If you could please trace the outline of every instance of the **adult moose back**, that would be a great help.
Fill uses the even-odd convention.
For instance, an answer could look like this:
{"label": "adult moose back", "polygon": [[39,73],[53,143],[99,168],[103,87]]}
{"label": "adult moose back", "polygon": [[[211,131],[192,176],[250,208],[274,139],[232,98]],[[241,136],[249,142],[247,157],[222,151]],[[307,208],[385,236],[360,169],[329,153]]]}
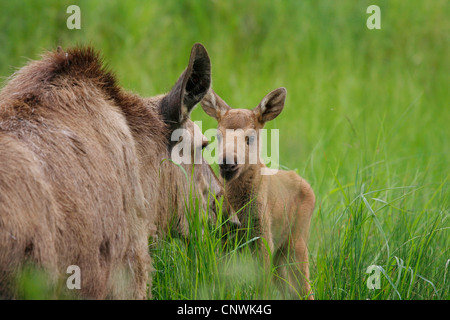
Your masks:
{"label": "adult moose back", "polygon": [[42,60],[32,62],[15,73],[0,93],[0,297],[7,298],[16,296],[15,274],[25,265],[30,264],[43,269],[56,280],[62,276],[68,277],[66,271],[69,265],[77,265],[81,272],[81,296],[89,298],[145,298],[151,264],[148,249],[148,237],[155,234],[155,223],[165,220],[169,210],[166,201],[170,193],[185,187],[186,181],[179,168],[162,160],[170,157],[172,131],[184,125],[193,107],[199,102],[210,87],[210,60],[203,46],[197,43],[192,49],[188,66],[169,93],[151,98],[142,98],[120,88],[113,74],[104,67],[98,53],[89,48],[77,48],[46,53]]}

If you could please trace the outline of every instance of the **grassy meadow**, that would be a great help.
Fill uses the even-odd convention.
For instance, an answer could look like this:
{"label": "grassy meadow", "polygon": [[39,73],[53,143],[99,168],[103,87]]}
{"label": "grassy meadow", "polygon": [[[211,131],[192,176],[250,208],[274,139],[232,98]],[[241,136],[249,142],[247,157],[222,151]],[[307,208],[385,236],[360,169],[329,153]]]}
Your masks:
{"label": "grassy meadow", "polygon": [[[450,2],[445,0],[425,1],[382,0],[230,1],[82,1],[0,1],[0,75],[4,80],[30,59],[37,59],[45,50],[87,43],[100,50],[124,87],[143,96],[152,96],[169,90],[187,64],[191,46],[196,42],[203,43],[211,56],[214,90],[234,108],[254,108],[269,91],[284,86],[288,92],[284,111],[265,127],[280,129],[280,163],[283,168],[295,170],[310,183],[316,194],[316,208],[312,219],[309,244],[311,283],[316,299],[450,299],[450,192],[449,188],[450,164],[450,62]],[[230,235],[226,248],[223,241],[227,236],[220,227],[208,225],[195,211],[190,213],[192,231],[189,240],[170,236],[150,246],[154,263],[152,299],[282,299],[283,295],[271,279],[276,276],[276,269],[266,275],[249,247],[254,239],[238,243]],[[381,8],[381,30],[370,30],[366,27],[367,7],[375,3]],[[81,30],[68,30],[66,7],[75,3],[81,8]],[[202,121],[203,130],[216,127],[216,123],[199,106],[192,114],[191,119]],[[380,272],[380,289],[368,289],[369,265]],[[23,294],[25,298],[46,298],[29,276],[27,283],[33,288]]]}

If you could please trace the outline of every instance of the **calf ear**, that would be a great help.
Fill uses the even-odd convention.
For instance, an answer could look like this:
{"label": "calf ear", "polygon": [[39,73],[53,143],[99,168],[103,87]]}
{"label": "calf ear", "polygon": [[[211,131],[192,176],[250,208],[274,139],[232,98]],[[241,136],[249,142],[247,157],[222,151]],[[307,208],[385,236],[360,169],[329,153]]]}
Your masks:
{"label": "calf ear", "polygon": [[259,122],[263,124],[268,121],[272,120],[280,114],[283,109],[287,92],[286,88],[279,88],[272,91],[264,97],[258,106],[253,110],[256,115]]}
{"label": "calf ear", "polygon": [[218,120],[220,120],[220,119],[225,112],[231,108],[214,92],[212,88],[211,88],[205,96],[201,102],[201,105],[204,111],[210,116]]}
{"label": "calf ear", "polygon": [[172,89],[164,98],[160,105],[160,112],[164,120],[170,127],[172,131],[181,126],[188,118],[195,105],[200,101],[209,90],[211,83],[211,66],[210,59],[206,50],[203,45],[196,43],[192,48],[189,63],[187,68],[181,75]]}

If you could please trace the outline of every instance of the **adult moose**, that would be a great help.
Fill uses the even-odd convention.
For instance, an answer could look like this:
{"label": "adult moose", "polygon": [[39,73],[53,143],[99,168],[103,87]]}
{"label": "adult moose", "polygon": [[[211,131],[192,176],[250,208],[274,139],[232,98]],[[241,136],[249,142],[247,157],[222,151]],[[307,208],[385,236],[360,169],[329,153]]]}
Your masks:
{"label": "adult moose", "polygon": [[[273,255],[275,264],[282,278],[287,279],[292,296],[312,298],[309,280],[309,275],[307,243],[310,223],[315,204],[314,192],[308,183],[293,171],[283,171],[267,168],[260,156],[261,146],[259,131],[264,127],[265,123],[277,117],[283,109],[286,95],[286,89],[280,88],[271,92],[264,97],[257,107],[252,110],[244,109],[232,109],[211,89],[201,102],[204,112],[218,120],[218,138],[222,137],[219,142],[219,160],[220,174],[225,183],[225,194],[234,209],[239,210],[238,217],[243,226],[249,226],[254,235],[265,239]],[[262,241],[259,242],[264,255],[266,266],[270,265],[269,256]]]}
{"label": "adult moose", "polygon": [[173,130],[185,126],[191,111],[209,89],[211,80],[210,60],[204,46],[196,43],[192,49],[188,66],[169,93],[155,97],[144,98],[125,91],[120,87],[113,73],[105,69],[98,54],[90,48],[59,49],[45,54],[42,60],[32,62],[15,73],[0,93],[0,297],[7,298],[16,296],[15,274],[25,265],[30,264],[43,269],[55,280],[67,277],[66,272],[68,265],[78,265],[81,271],[81,296],[88,298],[145,298],[151,264],[148,248],[148,237],[155,235],[157,228],[164,230],[175,206],[182,207],[179,191],[188,189],[189,182],[178,167],[166,161],[175,142],[170,139]]}

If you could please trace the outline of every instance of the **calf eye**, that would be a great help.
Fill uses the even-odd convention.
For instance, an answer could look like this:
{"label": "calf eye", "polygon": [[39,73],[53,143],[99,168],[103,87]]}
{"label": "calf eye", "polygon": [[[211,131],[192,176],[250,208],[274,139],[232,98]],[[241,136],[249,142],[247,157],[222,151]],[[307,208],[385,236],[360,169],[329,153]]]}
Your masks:
{"label": "calf eye", "polygon": [[254,142],[254,138],[256,137],[253,136],[246,136],[246,141],[247,145],[249,145],[253,143]]}

